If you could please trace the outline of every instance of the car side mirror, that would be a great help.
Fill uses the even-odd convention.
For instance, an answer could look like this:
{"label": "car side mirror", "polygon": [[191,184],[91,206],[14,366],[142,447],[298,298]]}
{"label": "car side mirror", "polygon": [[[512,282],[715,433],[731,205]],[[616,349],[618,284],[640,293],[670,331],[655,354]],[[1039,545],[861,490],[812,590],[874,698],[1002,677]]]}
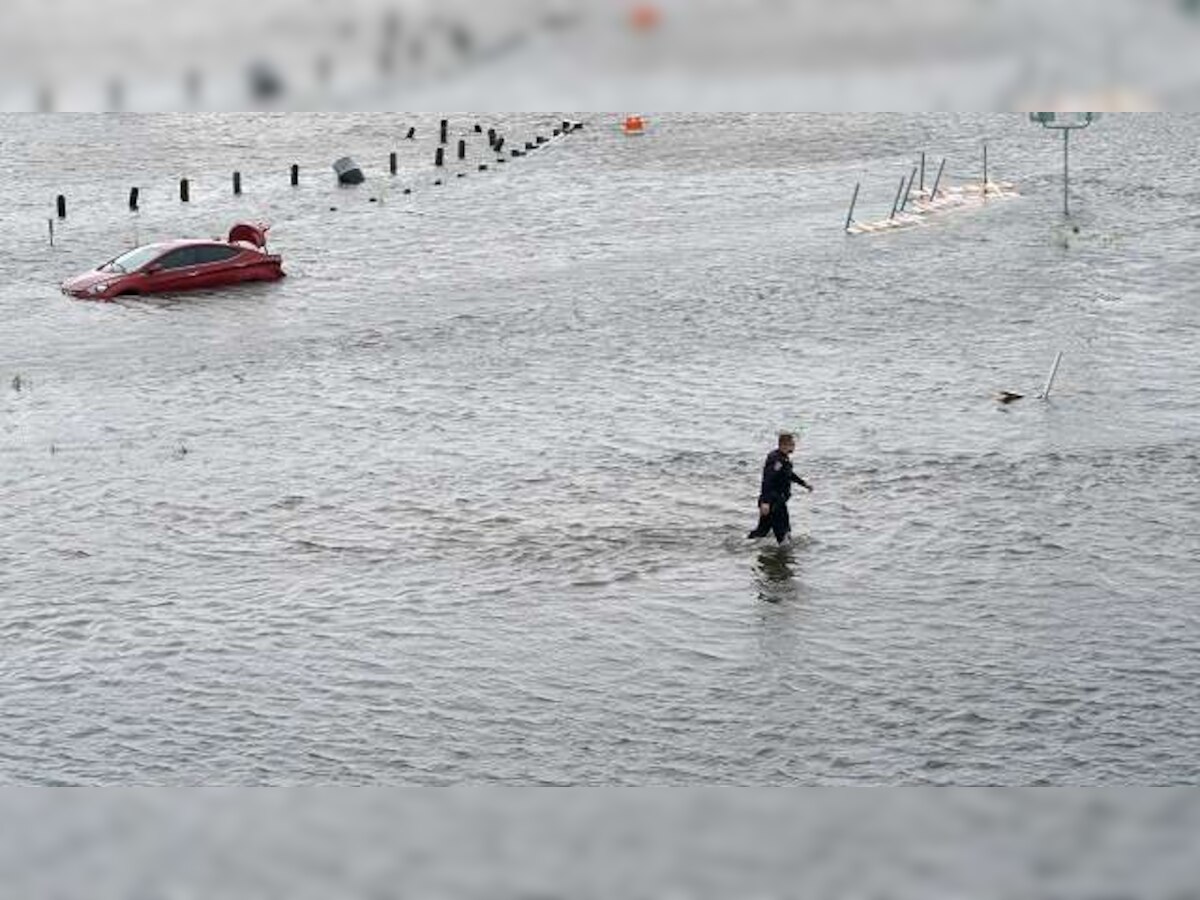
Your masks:
{"label": "car side mirror", "polygon": [[153,262],[146,265],[142,270],[144,274],[153,274],[163,270],[161,263]]}

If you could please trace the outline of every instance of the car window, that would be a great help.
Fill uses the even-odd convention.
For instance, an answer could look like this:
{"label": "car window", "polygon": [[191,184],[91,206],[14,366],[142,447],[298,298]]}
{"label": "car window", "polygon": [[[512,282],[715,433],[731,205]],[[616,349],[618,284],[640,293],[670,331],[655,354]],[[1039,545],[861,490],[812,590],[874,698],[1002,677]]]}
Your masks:
{"label": "car window", "polygon": [[207,245],[195,248],[197,254],[196,261],[199,264],[203,264],[227,261],[237,255],[240,251],[236,248],[228,246],[212,245]]}
{"label": "car window", "polygon": [[159,261],[160,266],[164,269],[175,269],[187,267],[196,264],[196,248],[192,247],[182,247],[171,251],[162,257]]}
{"label": "car window", "polygon": [[143,246],[127,252],[116,258],[101,268],[103,271],[134,272],[157,257],[162,251],[161,246]]}

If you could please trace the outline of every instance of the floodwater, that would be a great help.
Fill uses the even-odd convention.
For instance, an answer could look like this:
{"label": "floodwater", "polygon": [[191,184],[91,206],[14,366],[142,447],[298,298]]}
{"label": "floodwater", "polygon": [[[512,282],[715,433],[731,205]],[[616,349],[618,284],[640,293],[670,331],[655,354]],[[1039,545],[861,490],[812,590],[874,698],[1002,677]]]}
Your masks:
{"label": "floodwater", "polygon": [[[623,137],[613,115],[496,116],[480,121],[522,144],[564,118],[583,118],[585,129],[500,166],[472,133],[468,161],[453,160],[434,186],[435,116],[369,115],[0,117],[0,781],[11,783],[1039,784],[1194,783],[1200,750],[1200,634],[1194,597],[1200,578],[1200,312],[1195,301],[1200,178],[1192,164],[1200,117],[1108,117],[1072,140],[1074,232],[1061,221],[1061,143],[1020,116],[660,116],[642,138]],[[291,277],[277,284],[106,305],[65,299],[56,284],[141,240],[221,233],[238,218],[267,219]],[[1012,182],[1018,195],[928,214],[912,227],[847,237],[841,232],[854,183],[863,182],[856,219],[880,220],[922,148],[952,187],[978,180],[984,139],[993,178]],[[816,488],[791,503],[796,539],[786,550],[749,542],[761,463],[780,427],[801,430],[797,468]],[[338,190],[328,164],[349,152],[371,176],[366,186]],[[71,207],[49,247],[47,220],[61,191]],[[1064,358],[1049,401],[1035,399],[1057,350]],[[177,202],[178,177],[192,178],[192,204]],[[1027,395],[1007,407],[992,399],[999,389]],[[141,186],[141,213],[125,209],[132,185]],[[242,171],[246,195],[230,196],[232,170]],[[302,186],[287,186],[290,163],[302,165]],[[400,152],[400,175],[385,174],[390,150]]]}

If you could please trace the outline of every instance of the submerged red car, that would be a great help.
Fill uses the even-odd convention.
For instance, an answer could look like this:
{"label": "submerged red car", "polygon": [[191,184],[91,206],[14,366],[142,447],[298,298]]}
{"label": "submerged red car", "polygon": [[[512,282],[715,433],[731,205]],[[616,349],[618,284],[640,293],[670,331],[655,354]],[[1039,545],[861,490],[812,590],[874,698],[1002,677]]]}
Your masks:
{"label": "submerged red car", "polygon": [[232,228],[226,241],[178,240],[141,246],[119,256],[96,269],[67,280],[62,285],[63,293],[78,298],[105,301],[121,297],[220,287],[251,281],[273,281],[284,277],[281,256],[269,254],[266,245],[266,226],[239,224]]}

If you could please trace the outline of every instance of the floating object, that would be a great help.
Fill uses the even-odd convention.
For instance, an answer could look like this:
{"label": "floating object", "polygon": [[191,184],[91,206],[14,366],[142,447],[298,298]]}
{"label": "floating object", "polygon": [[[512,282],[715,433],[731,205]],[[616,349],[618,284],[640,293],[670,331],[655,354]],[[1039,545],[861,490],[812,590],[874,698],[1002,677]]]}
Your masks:
{"label": "floating object", "polygon": [[407,140],[411,140],[415,139],[416,130],[415,127],[410,127],[407,132],[406,137]]}
{"label": "floating object", "polygon": [[333,163],[333,168],[337,176],[339,184],[345,186],[358,185],[364,182],[365,178],[358,164],[350,157],[344,157]]}
{"label": "floating object", "polygon": [[487,171],[489,167],[488,166],[487,164],[481,164],[477,167],[479,171]]}
{"label": "floating object", "polygon": [[505,137],[498,137],[492,145],[493,150],[498,153],[502,151],[505,141]]}
{"label": "floating object", "polygon": [[474,133],[478,134],[482,133],[482,128],[481,124],[477,122],[474,125],[473,129]]}
{"label": "floating object", "polygon": [[121,255],[94,270],[67,280],[61,286],[63,293],[76,298],[104,301],[127,295],[155,294],[232,285],[250,281],[273,281],[284,277],[282,258],[267,251],[266,232],[270,226],[239,223],[231,229],[226,241],[185,239],[140,246]]}
{"label": "floating object", "polygon": [[1050,392],[1060,364],[1063,355],[1063,351],[1058,351],[1055,357],[1044,387],[1042,391],[1039,395],[1039,399],[1045,400],[1049,398]]}
{"label": "floating object", "polygon": [[632,115],[626,118],[622,126],[623,131],[627,135],[640,135],[644,133],[646,123],[642,116]]}
{"label": "floating object", "polygon": [[996,396],[996,400],[1000,403],[1006,405],[1023,398],[1024,395],[1008,391],[1000,391]]}

